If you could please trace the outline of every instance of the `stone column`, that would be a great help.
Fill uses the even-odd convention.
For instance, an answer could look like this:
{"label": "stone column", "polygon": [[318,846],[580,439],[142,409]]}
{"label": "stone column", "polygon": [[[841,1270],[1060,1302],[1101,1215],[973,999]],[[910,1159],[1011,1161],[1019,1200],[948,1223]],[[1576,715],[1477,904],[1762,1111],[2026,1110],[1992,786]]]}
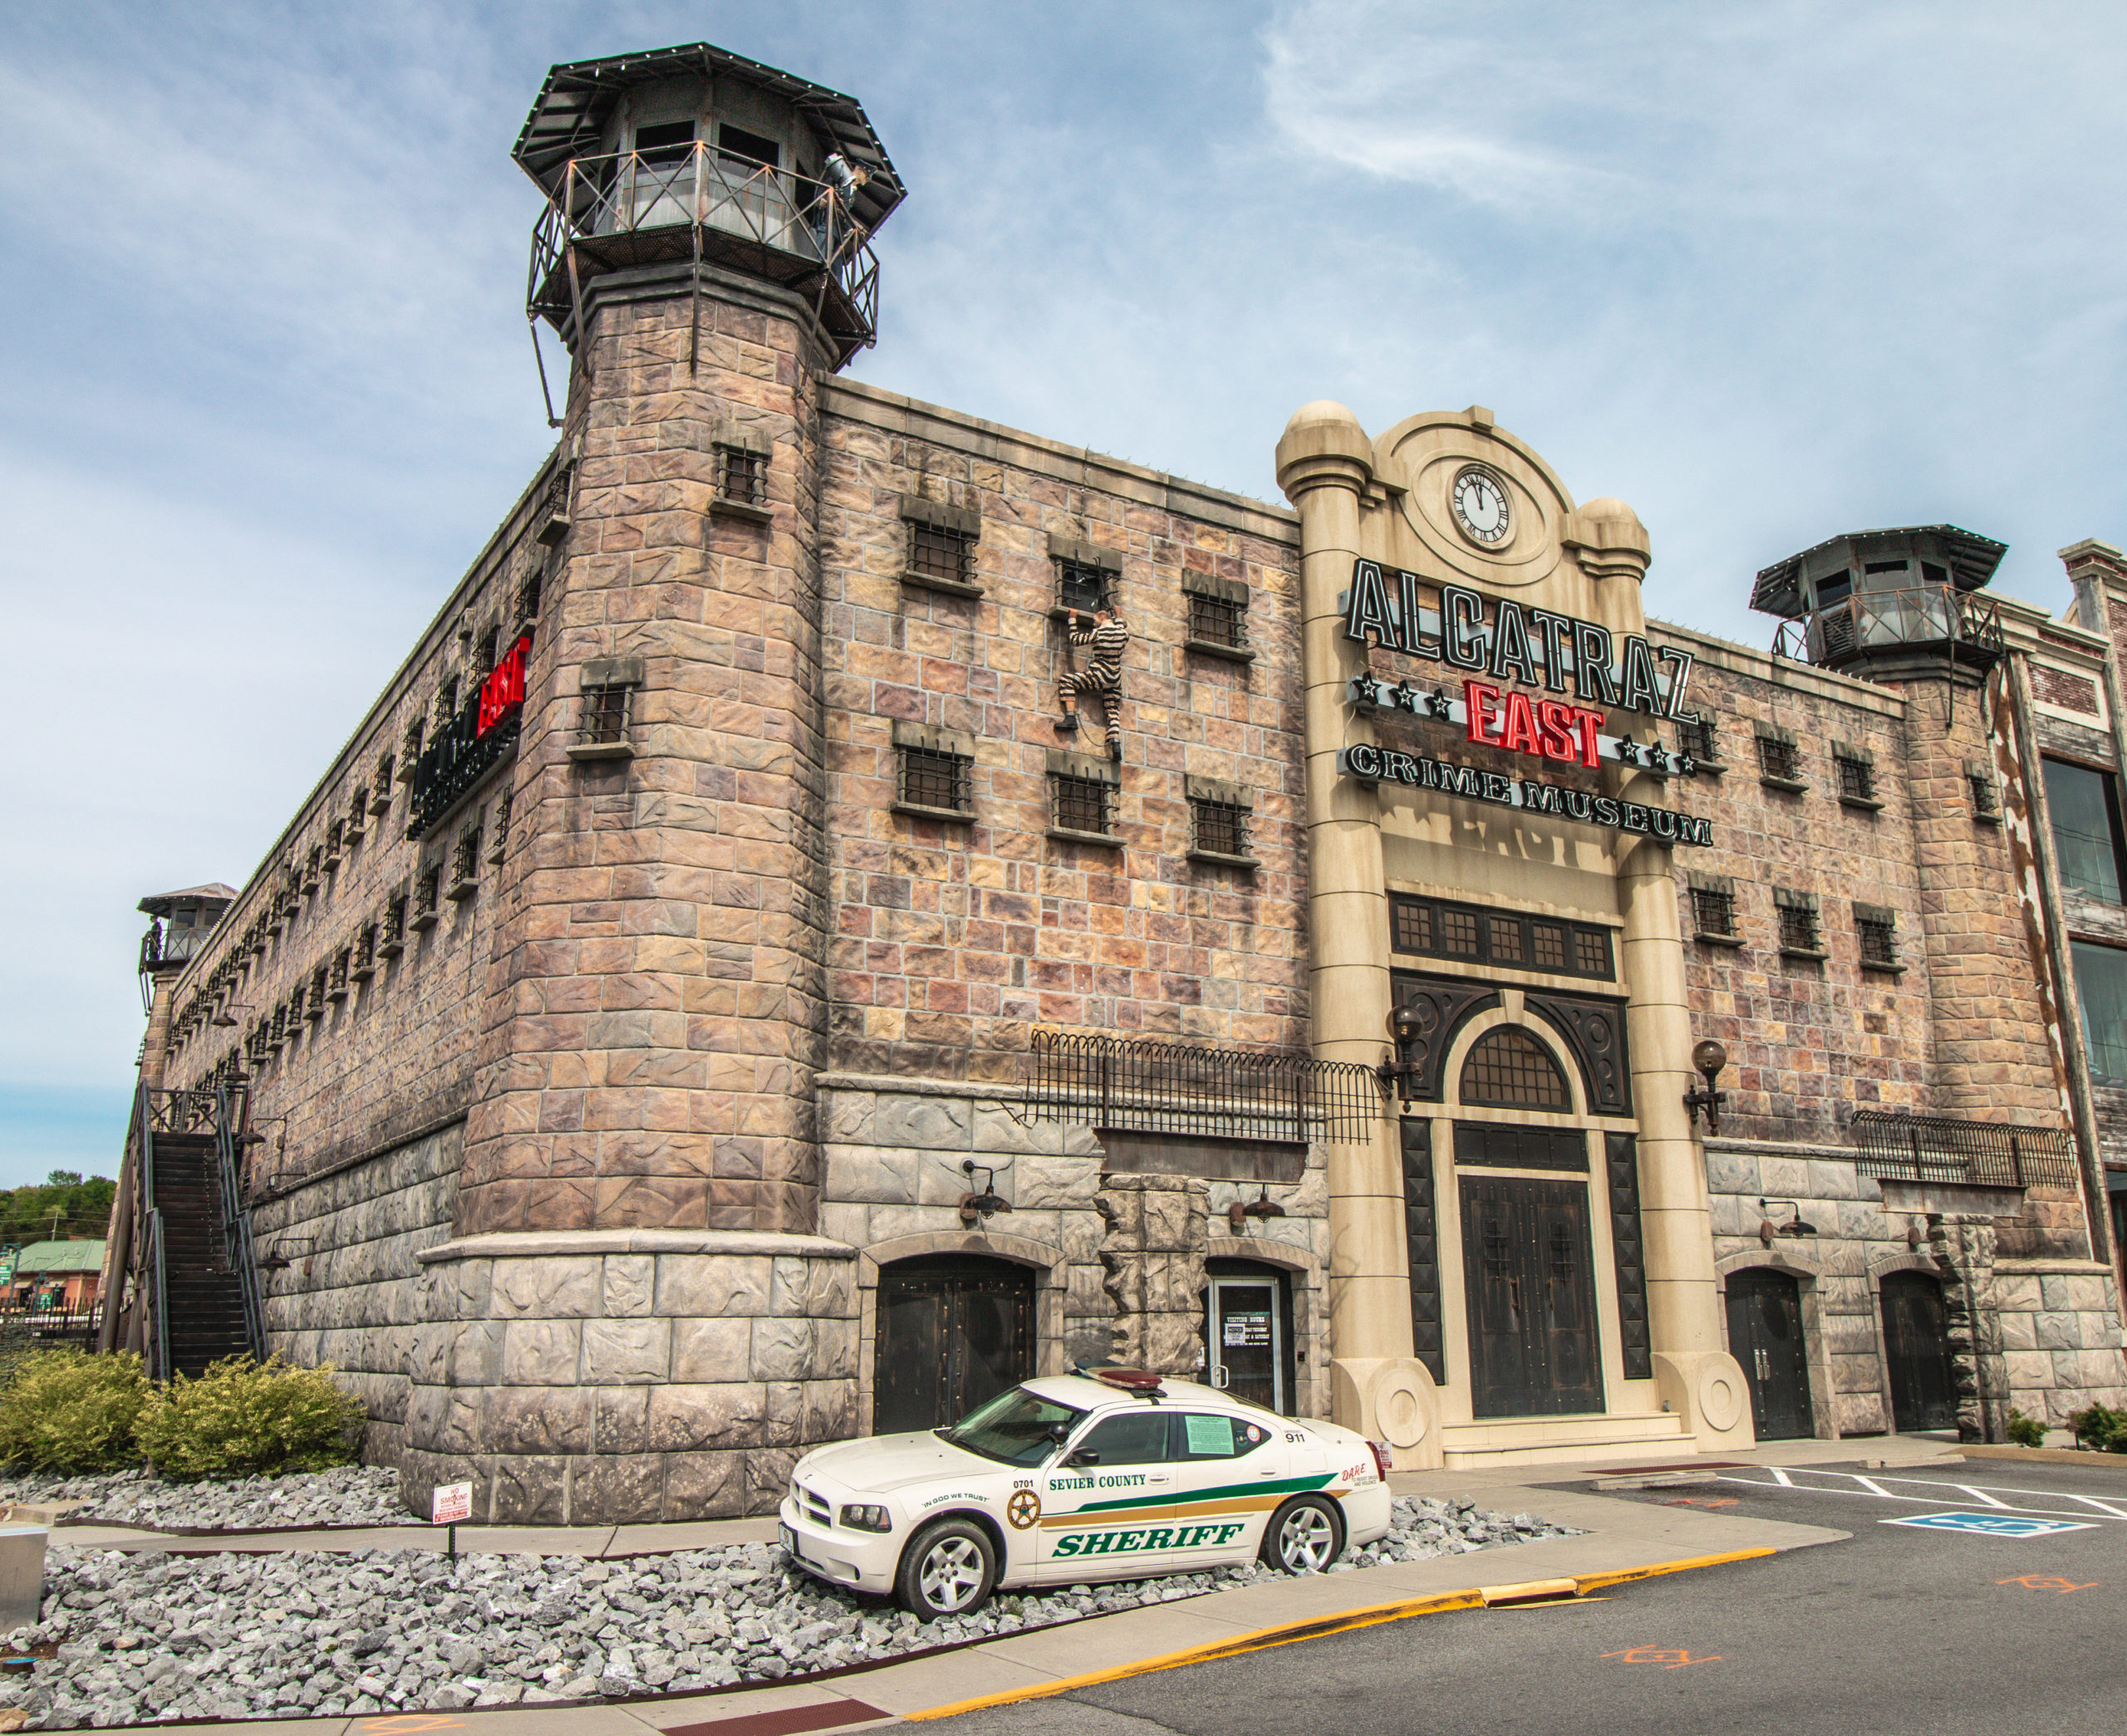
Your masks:
{"label": "stone column", "polygon": [[[1309,863],[1310,1008],[1316,1057],[1378,1066],[1389,1047],[1392,1003],[1385,871],[1375,796],[1337,772],[1337,751],[1348,742],[1345,683],[1365,669],[1364,651],[1345,638],[1337,596],[1349,582],[1360,546],[1360,503],[1372,478],[1373,445],[1351,411],[1323,400],[1304,407],[1290,419],[1275,452],[1280,483],[1300,514],[1306,803]],[[1428,1430],[1432,1379],[1413,1356],[1397,1120],[1384,1115],[1370,1144],[1327,1148],[1332,1243],[1329,1288],[1332,1394],[1335,1420],[1395,1446],[1399,1465],[1439,1464],[1437,1432]],[[1351,722],[1349,740],[1371,739],[1370,725]]]}
{"label": "stone column", "polygon": [[1098,1254],[1103,1273],[1102,1286],[1115,1308],[1113,1356],[1117,1363],[1193,1380],[1204,1379],[1205,1254],[1209,1184],[1196,1178],[1139,1174],[1104,1174],[1093,1202],[1105,1227]]}

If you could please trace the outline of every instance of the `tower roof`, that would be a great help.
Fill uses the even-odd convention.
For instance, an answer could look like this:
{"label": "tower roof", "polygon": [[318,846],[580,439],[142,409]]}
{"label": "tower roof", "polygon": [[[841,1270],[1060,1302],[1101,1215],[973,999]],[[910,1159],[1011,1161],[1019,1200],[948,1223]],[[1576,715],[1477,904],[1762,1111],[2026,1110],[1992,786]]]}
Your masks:
{"label": "tower roof", "polygon": [[564,166],[572,157],[597,154],[604,124],[623,92],[638,86],[691,75],[734,76],[788,101],[809,120],[852,166],[863,168],[869,178],[850,204],[867,233],[875,228],[906,195],[895,170],[862,106],[849,96],[705,43],[694,44],[552,66],[512,153],[515,160],[550,195],[559,187]]}
{"label": "tower roof", "polygon": [[191,888],[145,897],[136,907],[142,912],[155,916],[167,916],[178,903],[227,905],[238,897],[238,890],[220,883],[210,883]]}
{"label": "tower roof", "polygon": [[1929,542],[1948,570],[1957,591],[1971,591],[1987,585],[2007,552],[2007,544],[1946,524],[1845,532],[1765,568],[1756,574],[1751,601],[1752,609],[1791,619],[1806,613],[1799,582],[1805,569],[1817,570],[1816,557],[1842,547],[1849,559],[1892,550],[1908,550],[1915,542]]}

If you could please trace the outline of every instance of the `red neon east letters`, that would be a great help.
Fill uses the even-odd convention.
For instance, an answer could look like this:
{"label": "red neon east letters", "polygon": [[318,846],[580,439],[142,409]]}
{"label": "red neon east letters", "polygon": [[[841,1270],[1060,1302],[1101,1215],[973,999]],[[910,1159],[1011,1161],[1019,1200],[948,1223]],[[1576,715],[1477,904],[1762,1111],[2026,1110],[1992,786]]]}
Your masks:
{"label": "red neon east letters", "polygon": [[1467,738],[1472,743],[1500,747],[1546,758],[1596,768],[1599,766],[1599,740],[1603,713],[1549,699],[1532,701],[1525,694],[1467,679],[1464,684]]}
{"label": "red neon east letters", "polygon": [[530,643],[528,638],[521,638],[488,676],[481,689],[474,738],[483,736],[522,704],[524,696],[526,655]]}

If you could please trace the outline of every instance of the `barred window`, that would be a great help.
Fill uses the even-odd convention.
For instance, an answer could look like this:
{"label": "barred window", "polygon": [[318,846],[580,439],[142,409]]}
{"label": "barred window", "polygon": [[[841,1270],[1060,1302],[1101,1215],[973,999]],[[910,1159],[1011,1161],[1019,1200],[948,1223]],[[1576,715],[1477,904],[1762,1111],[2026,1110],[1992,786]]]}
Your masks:
{"label": "barred window", "polygon": [[403,950],[408,913],[408,898],[403,892],[387,900],[380,928],[378,951],[381,957],[395,957]]}
{"label": "barred window", "polygon": [[422,753],[425,735],[425,720],[423,715],[416,715],[408,723],[404,733],[401,760],[405,770],[405,775],[410,777],[414,766]]}
{"label": "barred window", "polygon": [[1679,720],[1678,728],[1678,745],[1680,752],[1702,763],[1717,763],[1719,758],[1717,723],[1710,715],[1702,715],[1697,721]]}
{"label": "barred window", "polygon": [[972,759],[955,753],[911,744],[898,748],[898,800],[905,805],[965,814],[972,812],[971,777]]}
{"label": "barred window", "polygon": [[454,899],[464,896],[478,880],[481,833],[477,826],[460,834],[454,845],[450,877],[452,883],[449,891]]}
{"label": "barred window", "polygon": [[1700,935],[1735,939],[1737,934],[1734,892],[1694,887],[1691,893],[1696,930]]}
{"label": "barred window", "polygon": [[336,817],[328,825],[327,842],[322,860],[322,866],[330,869],[336,867],[341,860],[342,852],[341,843],[343,828],[341,821]]}
{"label": "barred window", "polygon": [[1818,913],[1814,908],[1799,902],[1776,900],[1779,920],[1780,949],[1785,954],[1818,954],[1821,952]]}
{"label": "barred window", "polygon": [[1230,649],[1246,649],[1245,606],[1242,602],[1192,592],[1188,596],[1189,617],[1187,636],[1191,640]]}
{"label": "barred window", "polygon": [[311,978],[308,998],[305,1009],[305,1017],[314,1021],[323,1018],[328,982],[328,966],[322,964],[315,969]]}
{"label": "barred window", "polygon": [[1614,975],[1610,931],[1606,928],[1402,895],[1391,895],[1392,944],[1397,951],[1486,963],[1513,969],[1609,979]]}
{"label": "barred window", "polygon": [[335,1001],[344,999],[348,991],[349,977],[351,963],[351,949],[342,949],[335,956],[331,967],[329,996]]}
{"label": "barred window", "polygon": [[1835,753],[1834,760],[1838,782],[1838,793],[1841,802],[1866,803],[1874,800],[1873,766],[1864,758],[1842,753]]}
{"label": "barred window", "polygon": [[373,922],[364,924],[358,929],[352,948],[352,973],[360,979],[366,979],[373,969],[378,936],[378,925]]}
{"label": "barred window", "polygon": [[306,894],[313,893],[317,888],[321,880],[323,852],[322,846],[312,846],[307,856],[300,883],[300,890]]}
{"label": "barred window", "polygon": [[1572,1106],[1564,1076],[1545,1048],[1524,1031],[1508,1025],[1485,1034],[1473,1047],[1462,1070],[1459,1097],[1464,1104],[1567,1111]]}
{"label": "barred window", "polygon": [[715,449],[716,467],[716,493],[723,499],[752,507],[766,507],[768,455],[720,444]]}
{"label": "barred window", "polygon": [[1756,738],[1761,778],[1791,782],[1799,782],[1799,759],[1796,743],[1784,738],[1761,734]]}
{"label": "barred window", "polygon": [[585,742],[597,743],[618,743],[625,739],[628,720],[630,687],[626,683],[587,687],[583,691],[582,738]]}
{"label": "barred window", "polygon": [[1099,566],[1060,557],[1057,562],[1057,607],[1062,610],[1090,614],[1108,605],[1109,575]]}
{"label": "barred window", "polygon": [[499,625],[490,625],[478,640],[476,676],[483,679],[495,669],[498,660],[500,636]]}
{"label": "barred window", "polygon": [[513,791],[506,786],[501,792],[496,804],[493,830],[493,843],[485,859],[491,864],[499,866],[505,859],[508,841],[508,831],[513,806]]}
{"label": "barred window", "polygon": [[2000,810],[1997,793],[1992,778],[1982,772],[1975,770],[1967,773],[1971,810],[1975,817],[1992,818],[1999,817]]}
{"label": "barred window", "polygon": [[1894,922],[1872,916],[1856,915],[1856,927],[1859,940],[1860,960],[1864,967],[1894,967],[1898,965]]}
{"label": "barred window", "polygon": [[529,626],[538,617],[542,600],[543,573],[536,564],[525,575],[518,589],[514,611],[520,629]]}
{"label": "barred window", "polygon": [[1192,801],[1193,847],[1199,852],[1245,858],[1249,853],[1248,808],[1236,804],[1206,800]]}
{"label": "barred window", "polygon": [[391,801],[390,787],[394,780],[395,758],[393,753],[385,753],[380,756],[374,782],[376,793],[371,805],[371,812],[381,812],[387,810]]}
{"label": "barred window", "polygon": [[431,867],[416,880],[414,898],[414,906],[416,915],[434,916],[436,912],[440,870]]}
{"label": "barred window", "polygon": [[352,793],[344,835],[346,842],[351,845],[360,841],[365,835],[369,807],[369,789],[365,786],[356,787]]}
{"label": "barred window", "polygon": [[458,699],[459,684],[456,677],[453,676],[444,682],[438,690],[435,704],[435,715],[439,728],[447,723],[455,716],[459,708]]}
{"label": "barred window", "polygon": [[1050,774],[1053,823],[1058,830],[1105,836],[1109,833],[1112,817],[1112,786],[1098,780],[1058,772]]}
{"label": "barred window", "polygon": [[934,579],[954,585],[970,584],[972,539],[965,533],[910,521],[907,571],[919,579]]}

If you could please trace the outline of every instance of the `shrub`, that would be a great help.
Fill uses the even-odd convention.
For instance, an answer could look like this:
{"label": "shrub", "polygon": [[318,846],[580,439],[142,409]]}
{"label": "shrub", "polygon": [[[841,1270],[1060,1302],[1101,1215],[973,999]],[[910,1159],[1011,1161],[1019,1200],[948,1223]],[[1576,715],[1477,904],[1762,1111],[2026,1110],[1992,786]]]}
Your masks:
{"label": "shrub", "polygon": [[283,1363],[278,1356],[262,1365],[238,1356],[214,1363],[197,1380],[178,1376],[149,1399],[135,1430],[140,1447],[159,1475],[179,1481],[318,1469],[353,1461],[365,1412],[334,1383],[331,1365],[307,1369]]}
{"label": "shrub", "polygon": [[2025,1447],[2036,1448],[2043,1446],[2046,1432],[2046,1426],[2040,1420],[2027,1415],[2012,1406],[2008,1413],[2007,1432],[2010,1443]]}
{"label": "shrub", "polygon": [[0,1396],[0,1462],[62,1476],[115,1469],[136,1462],[135,1424],[151,1393],[138,1354],[97,1355],[67,1347],[41,1351],[23,1359]]}
{"label": "shrub", "polygon": [[2099,1451],[2127,1452],[2127,1411],[2111,1409],[2095,1402],[2087,1409],[2071,1413],[2067,1420],[2080,1445]]}

